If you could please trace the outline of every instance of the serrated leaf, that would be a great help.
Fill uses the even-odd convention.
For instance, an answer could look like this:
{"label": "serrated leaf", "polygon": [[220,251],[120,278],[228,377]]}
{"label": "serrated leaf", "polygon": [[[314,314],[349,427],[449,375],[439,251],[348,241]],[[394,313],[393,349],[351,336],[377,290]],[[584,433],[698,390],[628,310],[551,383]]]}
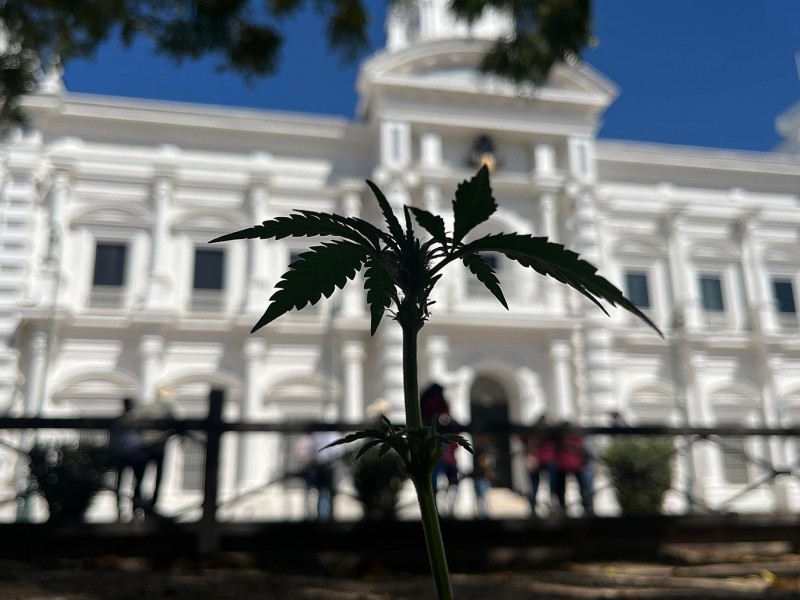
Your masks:
{"label": "serrated leaf", "polygon": [[281,239],[289,237],[305,237],[336,236],[361,244],[370,241],[368,237],[358,231],[345,217],[310,211],[298,211],[297,213],[265,221],[259,225],[218,237],[208,243],[215,243],[240,239]]}
{"label": "serrated leaf", "polygon": [[366,180],[367,185],[370,187],[378,202],[385,219],[390,234],[394,241],[392,245],[395,249],[399,249],[401,243],[404,237],[403,231],[397,218],[392,209],[390,204],[382,192],[373,182]]}
{"label": "serrated leaf", "polygon": [[497,205],[493,197],[490,185],[488,168],[484,165],[472,179],[462,182],[457,188],[453,202],[454,226],[453,239],[454,243],[460,242],[474,227],[487,220],[497,210]]}
{"label": "serrated leaf", "polygon": [[415,207],[409,207],[419,225],[425,229],[431,236],[434,240],[446,247],[447,241],[445,223],[442,217],[433,214],[423,209]]}
{"label": "serrated leaf", "polygon": [[375,439],[368,442],[361,446],[355,456],[356,461],[363,456],[367,452],[371,449],[380,444],[384,441],[377,439],[376,441]]}
{"label": "serrated leaf", "polygon": [[367,258],[367,251],[360,245],[345,241],[332,241],[313,247],[299,255],[299,259],[293,263],[277,284],[267,309],[252,331],[256,331],[292,309],[300,309],[309,304],[315,304],[322,296],[330,297],[336,288],[341,289],[349,279],[353,279]]}
{"label": "serrated leaf", "polygon": [[462,257],[462,261],[476,277],[499,301],[507,310],[509,308],[500,286],[494,270],[480,254],[474,253]]}
{"label": "serrated leaf", "polygon": [[395,284],[391,275],[379,258],[371,256],[366,261],[366,266],[364,274],[364,286],[367,292],[367,301],[371,315],[371,335],[374,335],[386,310],[391,303],[395,290]]}
{"label": "serrated leaf", "polygon": [[567,249],[563,245],[549,241],[543,237],[535,237],[528,235],[502,233],[489,235],[469,243],[459,248],[457,255],[485,251],[500,252],[524,266],[532,268],[541,274],[550,276],[578,291],[608,314],[600,300],[605,300],[613,306],[618,305],[640,318],[663,337],[662,333],[654,323],[631,302],[626,298],[622,292],[607,280],[598,274],[596,267],[579,257],[577,253]]}
{"label": "serrated leaf", "polygon": [[448,443],[455,443],[467,450],[469,452],[474,454],[473,448],[468,440],[461,436],[456,434],[449,434],[441,437]]}
{"label": "serrated leaf", "polygon": [[387,428],[391,433],[391,434],[395,434],[396,432],[395,428],[389,419],[385,415],[381,414],[380,416],[380,420],[385,424]]}
{"label": "serrated leaf", "polygon": [[379,430],[375,429],[367,429],[350,434],[349,434],[330,443],[320,448],[319,451],[336,446],[354,442],[363,439],[376,439],[377,437],[379,444],[385,438],[385,434]]}
{"label": "serrated leaf", "polygon": [[378,458],[380,458],[387,454],[392,448],[391,444],[387,442],[386,442],[381,445],[381,447],[378,452]]}

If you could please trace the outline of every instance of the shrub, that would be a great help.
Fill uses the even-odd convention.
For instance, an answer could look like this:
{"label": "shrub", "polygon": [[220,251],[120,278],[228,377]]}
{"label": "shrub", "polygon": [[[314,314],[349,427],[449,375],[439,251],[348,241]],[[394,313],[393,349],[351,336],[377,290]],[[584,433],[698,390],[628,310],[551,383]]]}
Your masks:
{"label": "shrub", "polygon": [[675,448],[669,439],[661,438],[627,437],[613,441],[606,450],[603,457],[618,502],[623,514],[648,514],[659,513],[665,493],[672,487],[672,459]]}
{"label": "shrub", "polygon": [[372,448],[364,453],[360,459],[354,461],[352,466],[353,482],[357,498],[362,505],[364,512],[364,518],[370,520],[384,520],[396,518],[396,514],[400,491],[407,476],[403,469],[403,461],[396,452],[387,452],[381,456],[378,448]]}
{"label": "shrub", "polygon": [[107,448],[76,444],[39,444],[30,451],[30,490],[42,494],[49,505],[50,521],[63,520],[78,520],[83,516],[93,497],[103,486],[103,479],[111,467]]}

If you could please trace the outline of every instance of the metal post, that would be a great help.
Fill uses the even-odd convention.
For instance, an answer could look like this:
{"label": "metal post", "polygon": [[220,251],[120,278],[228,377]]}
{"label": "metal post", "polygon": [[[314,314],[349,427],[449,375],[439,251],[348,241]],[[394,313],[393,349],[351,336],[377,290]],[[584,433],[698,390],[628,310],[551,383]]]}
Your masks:
{"label": "metal post", "polygon": [[224,390],[212,389],[209,398],[209,409],[206,424],[206,450],[204,470],[204,483],[203,510],[200,525],[198,542],[200,554],[209,554],[218,550],[218,537],[217,520],[220,446],[222,431],[222,411],[224,400]]}

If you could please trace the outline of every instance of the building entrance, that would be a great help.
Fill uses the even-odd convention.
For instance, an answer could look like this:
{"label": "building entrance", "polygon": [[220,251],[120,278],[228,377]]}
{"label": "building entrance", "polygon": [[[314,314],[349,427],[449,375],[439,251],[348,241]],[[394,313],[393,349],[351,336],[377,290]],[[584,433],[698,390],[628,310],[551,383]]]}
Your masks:
{"label": "building entrance", "polygon": [[511,467],[511,456],[509,435],[496,432],[507,429],[510,421],[509,417],[508,400],[506,393],[502,386],[493,379],[485,377],[478,377],[471,388],[470,397],[470,406],[473,431],[473,443],[476,455],[484,454],[492,458],[494,465],[494,471],[491,482],[494,487],[512,488]]}

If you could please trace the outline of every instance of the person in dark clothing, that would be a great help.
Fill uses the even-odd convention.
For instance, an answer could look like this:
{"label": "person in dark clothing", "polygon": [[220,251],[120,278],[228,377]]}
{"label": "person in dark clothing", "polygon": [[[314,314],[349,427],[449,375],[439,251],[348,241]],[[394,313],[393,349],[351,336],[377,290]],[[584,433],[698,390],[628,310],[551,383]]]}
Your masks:
{"label": "person in dark clothing", "polygon": [[547,478],[548,486],[551,498],[551,507],[553,503],[552,499],[555,495],[558,478],[556,462],[556,441],[551,432],[543,430],[551,425],[551,421],[544,415],[539,418],[535,426],[543,428],[541,431],[529,436],[526,442],[526,467],[530,478],[531,488],[529,499],[532,517],[537,518],[537,497],[543,476]]}
{"label": "person in dark clothing", "polygon": [[[455,429],[457,425],[450,415],[449,404],[444,395],[444,389],[439,383],[432,383],[422,393],[420,399],[421,415],[423,425],[430,426],[434,416],[438,415],[439,432]],[[455,455],[458,444],[452,443],[444,446],[442,457],[433,472],[432,483],[435,495],[438,489],[438,481],[443,475],[447,480],[445,511],[451,514],[454,508],[458,490],[459,474]]]}

